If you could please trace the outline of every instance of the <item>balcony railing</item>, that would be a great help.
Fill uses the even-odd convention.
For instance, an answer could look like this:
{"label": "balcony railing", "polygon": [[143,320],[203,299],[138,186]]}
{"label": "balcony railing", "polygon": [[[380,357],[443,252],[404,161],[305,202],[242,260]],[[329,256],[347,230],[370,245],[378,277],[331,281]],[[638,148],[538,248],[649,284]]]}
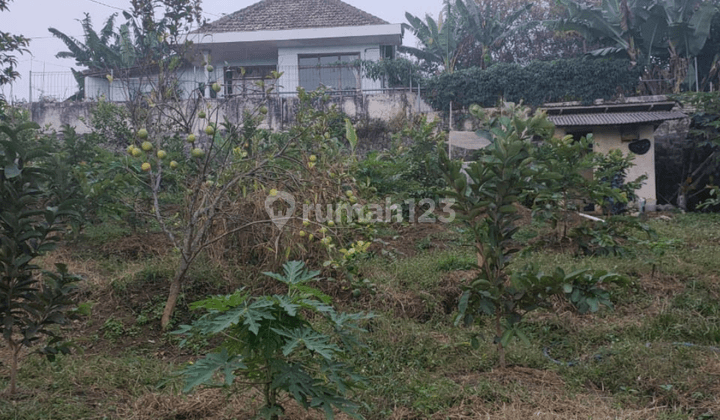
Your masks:
{"label": "balcony railing", "polygon": [[[331,95],[354,96],[362,93],[367,94],[378,93],[396,90],[418,90],[418,86],[395,88],[388,88],[383,79],[373,80],[364,76],[359,66],[337,65],[312,67],[304,66],[277,66],[228,67],[216,69],[208,75],[203,68],[188,69],[177,76],[173,82],[178,94],[183,97],[188,97],[195,92],[214,98],[228,98],[265,95],[270,87],[270,94],[281,96],[293,96],[297,94],[297,87],[303,87],[311,91],[323,85]],[[157,83],[157,77],[153,75],[134,77],[121,77],[117,75],[97,73],[85,76],[83,94],[79,94],[80,87],[71,73],[49,73],[31,72],[30,77],[30,101],[66,101],[74,96],[86,100],[96,100],[102,98],[113,101],[128,101],[141,92],[150,92]],[[221,90],[217,93],[211,88],[215,82],[221,85]]]}

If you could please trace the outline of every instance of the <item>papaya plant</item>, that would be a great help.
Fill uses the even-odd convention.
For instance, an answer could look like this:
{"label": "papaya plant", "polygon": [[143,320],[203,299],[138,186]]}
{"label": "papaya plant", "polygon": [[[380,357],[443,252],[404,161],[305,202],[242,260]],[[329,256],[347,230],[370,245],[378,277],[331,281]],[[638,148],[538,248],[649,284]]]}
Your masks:
{"label": "papaya plant", "polygon": [[[333,419],[333,407],[357,418],[362,418],[357,412],[358,406],[346,398],[348,391],[361,384],[362,378],[354,373],[351,367],[344,362],[350,351],[363,348],[355,335],[363,330],[358,323],[373,316],[363,313],[338,313],[331,305],[331,298],[307,283],[318,280],[319,271],[309,271],[301,261],[292,261],[284,264],[282,274],[267,272],[263,274],[282,283],[288,289],[285,295],[253,296],[243,289],[227,296],[214,296],[193,304],[192,309],[203,309],[208,312],[191,325],[184,325],[173,333],[193,337],[222,337],[223,341],[215,351],[185,368],[181,373],[186,379],[185,393],[200,385],[241,386],[257,387],[263,393],[264,405],[259,414],[268,419],[278,419],[283,412],[281,394],[288,394],[306,409],[323,410],[327,418]],[[237,376],[244,377],[243,381],[236,381]],[[222,380],[216,381],[217,372]]]}
{"label": "papaya plant", "polygon": [[65,313],[72,307],[71,293],[78,278],[69,274],[66,267],[61,264],[57,265],[58,273],[48,273],[44,282],[38,276],[40,269],[32,261],[54,248],[69,217],[80,217],[72,208],[73,203],[69,201],[60,202],[51,208],[43,206],[48,197],[48,184],[52,171],[43,166],[43,160],[49,156],[46,150],[22,139],[24,132],[39,129],[38,124],[25,122],[16,126],[0,125],[0,330],[10,352],[10,375],[9,394],[15,394],[17,389],[18,362],[22,349],[38,344],[44,335],[49,338],[40,352],[52,359],[58,353],[68,353],[69,349],[55,326],[66,323]]}

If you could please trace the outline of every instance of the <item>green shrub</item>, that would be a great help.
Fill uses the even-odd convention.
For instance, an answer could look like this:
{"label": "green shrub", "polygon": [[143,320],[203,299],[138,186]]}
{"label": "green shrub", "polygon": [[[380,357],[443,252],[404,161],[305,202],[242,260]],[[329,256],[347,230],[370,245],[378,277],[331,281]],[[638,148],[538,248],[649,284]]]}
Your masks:
{"label": "green shrub", "polygon": [[589,103],[596,99],[609,99],[616,96],[619,90],[631,94],[635,92],[640,74],[640,66],[631,67],[630,62],[626,60],[588,59],[570,59],[547,62],[535,61],[524,67],[518,64],[496,64],[484,70],[476,67],[439,75],[424,81],[425,100],[437,110],[447,110],[451,101],[457,107],[467,108],[472,104],[478,104],[485,107],[495,106],[500,99],[510,102],[523,102],[530,105],[538,105],[549,102],[566,101],[578,101]]}
{"label": "green shrub", "polygon": [[14,394],[16,390],[18,363],[21,350],[39,343],[41,337],[48,336],[44,349],[40,352],[53,359],[57,353],[69,353],[69,348],[54,325],[67,323],[65,315],[73,304],[70,296],[78,278],[69,274],[65,265],[56,263],[57,273],[46,273],[46,281],[41,281],[37,274],[39,267],[33,263],[35,259],[54,249],[69,218],[78,218],[71,201],[58,201],[53,208],[47,205],[48,191],[52,173],[47,164],[49,153],[45,148],[23,140],[28,134],[32,135],[39,128],[36,123],[26,122],[16,126],[0,125],[0,332],[10,352],[10,378],[9,393]]}
{"label": "green shrub", "polygon": [[393,195],[396,203],[400,200],[408,198],[437,198],[437,191],[446,185],[439,163],[437,150],[445,147],[446,134],[438,129],[438,121],[428,122],[425,116],[408,123],[398,132],[391,134],[394,148],[389,152],[371,152],[365,159],[358,162],[354,172],[355,178],[366,188],[381,197]]}

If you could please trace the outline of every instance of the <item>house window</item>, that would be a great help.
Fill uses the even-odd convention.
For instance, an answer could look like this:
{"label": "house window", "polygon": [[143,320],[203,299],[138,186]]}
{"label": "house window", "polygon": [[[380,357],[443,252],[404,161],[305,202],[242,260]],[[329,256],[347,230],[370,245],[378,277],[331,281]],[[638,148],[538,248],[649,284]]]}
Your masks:
{"label": "house window", "polygon": [[276,65],[265,65],[263,66],[225,67],[224,78],[225,96],[264,94],[265,90],[272,84],[276,83],[276,80],[272,78],[272,72],[276,71]]}
{"label": "house window", "polygon": [[391,60],[395,58],[395,47],[392,45],[381,45],[380,48],[380,55],[381,59],[387,60]]}
{"label": "house window", "polygon": [[299,56],[299,85],[308,91],[313,91],[323,86],[331,90],[343,91],[344,90],[356,90],[360,89],[360,68],[358,62],[360,57],[359,53],[351,54],[344,54],[320,55],[303,55]]}

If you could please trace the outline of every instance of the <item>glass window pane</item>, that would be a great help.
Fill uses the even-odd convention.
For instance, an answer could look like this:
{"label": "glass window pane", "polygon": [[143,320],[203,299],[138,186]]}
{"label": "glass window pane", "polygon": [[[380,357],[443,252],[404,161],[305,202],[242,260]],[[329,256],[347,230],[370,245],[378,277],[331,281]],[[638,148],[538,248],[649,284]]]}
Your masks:
{"label": "glass window pane", "polygon": [[341,74],[342,82],[342,90],[353,90],[358,88],[357,76],[356,75],[356,67],[344,67]]}
{"label": "glass window pane", "polygon": [[359,59],[359,55],[357,54],[352,54],[350,55],[343,55],[340,57],[340,61],[346,63],[351,63]]}
{"label": "glass window pane", "polygon": [[338,68],[334,67],[322,67],[321,70],[321,83],[325,86],[330,89],[339,89],[339,84],[340,72]]}
{"label": "glass window pane", "polygon": [[316,57],[300,57],[299,60],[299,65],[302,66],[314,66],[318,64],[318,58]]}
{"label": "glass window pane", "polygon": [[320,64],[323,66],[334,65],[338,63],[338,56],[322,56],[324,57],[320,57]]}
{"label": "glass window pane", "polygon": [[314,91],[319,87],[320,83],[320,77],[319,69],[315,68],[310,68],[306,69],[299,69],[299,85],[308,91]]}

